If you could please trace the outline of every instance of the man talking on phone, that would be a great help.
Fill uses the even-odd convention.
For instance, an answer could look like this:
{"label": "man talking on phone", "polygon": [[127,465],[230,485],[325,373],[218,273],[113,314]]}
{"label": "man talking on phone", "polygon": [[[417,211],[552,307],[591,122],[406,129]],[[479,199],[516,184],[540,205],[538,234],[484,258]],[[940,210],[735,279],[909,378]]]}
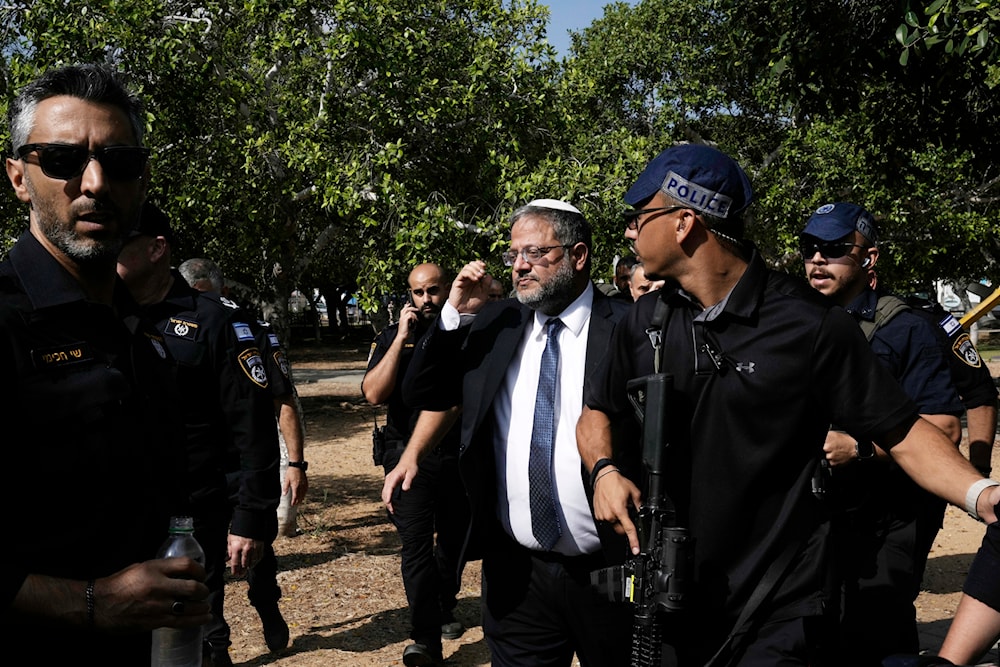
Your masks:
{"label": "man talking on phone", "polygon": [[[407,667],[442,664],[442,638],[457,639],[465,630],[454,615],[460,583],[458,560],[468,523],[468,505],[458,470],[458,429],[451,428],[432,451],[420,460],[419,471],[408,487],[396,491],[388,503],[390,517],[401,538],[401,572],[410,610],[412,643],[403,652],[403,663]],[[400,313],[399,321],[383,330],[373,342],[361,391],[371,405],[387,405],[386,448],[381,464],[387,474],[395,468],[421,417],[421,430],[440,432],[439,426],[446,420],[454,421],[454,415],[444,412],[421,412],[405,406],[400,388],[416,343],[435,321],[449,294],[450,282],[440,265],[425,263],[415,267],[408,276],[408,298]]]}

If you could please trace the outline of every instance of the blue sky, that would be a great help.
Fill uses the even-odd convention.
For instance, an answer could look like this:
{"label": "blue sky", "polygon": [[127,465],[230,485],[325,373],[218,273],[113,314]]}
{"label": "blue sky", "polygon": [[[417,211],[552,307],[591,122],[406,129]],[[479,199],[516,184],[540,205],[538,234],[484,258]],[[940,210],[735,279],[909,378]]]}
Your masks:
{"label": "blue sky", "polygon": [[[610,4],[611,0],[550,0],[546,3],[550,8],[550,21],[547,33],[548,41],[556,48],[559,58],[568,55],[569,45],[569,39],[568,30],[578,31],[588,26],[597,18],[603,16],[605,4]],[[630,4],[636,4],[636,0],[625,0]]]}

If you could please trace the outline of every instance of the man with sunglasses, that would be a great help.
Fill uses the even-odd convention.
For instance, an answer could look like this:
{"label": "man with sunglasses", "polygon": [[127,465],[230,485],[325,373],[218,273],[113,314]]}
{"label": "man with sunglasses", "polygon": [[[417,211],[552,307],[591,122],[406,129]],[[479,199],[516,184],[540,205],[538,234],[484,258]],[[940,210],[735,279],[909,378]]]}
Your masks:
{"label": "man with sunglasses", "polygon": [[[600,600],[590,586],[590,572],[621,561],[625,554],[623,540],[596,525],[589,504],[589,482],[582,469],[574,438],[585,382],[603,362],[611,333],[629,305],[605,296],[591,284],[591,228],[580,211],[565,201],[539,198],[516,210],[511,217],[510,247],[501,258],[510,269],[516,298],[489,302],[488,291],[493,279],[482,260],[468,263],[455,280],[437,325],[420,341],[403,386],[406,401],[432,411],[462,407],[460,471],[473,510],[462,561],[483,558],[483,627],[494,667],[568,667],[575,653],[584,667],[628,665],[631,611],[626,604]],[[382,492],[385,500],[395,485],[407,483],[421,458],[421,440],[414,438]]]}
{"label": "man with sunglasses", "polygon": [[[630,381],[658,372],[671,376],[666,418],[669,439],[660,469],[679,524],[688,528],[694,543],[686,610],[663,614],[665,664],[755,667],[842,665],[835,648],[839,588],[831,556],[838,545],[826,508],[813,496],[812,479],[831,423],[882,448],[923,487],[992,522],[1000,489],[981,477],[937,427],[920,418],[916,407],[875,357],[853,318],[796,277],[770,270],[744,234],[744,218],[754,196],[748,177],[733,159],[708,145],[682,145],[666,149],[651,161],[624,197],[633,208],[625,231],[650,277],[673,280],[653,298],[640,299],[616,330],[604,376],[593,381],[577,431],[581,456],[588,469],[639,444],[614,438],[610,428],[634,414],[626,391]],[[630,512],[643,502],[639,488],[623,475],[607,475],[594,490],[595,515],[628,536],[634,554],[641,547]]]}
{"label": "man with sunglasses", "polygon": [[160,335],[140,325],[136,305],[115,273],[115,260],[124,239],[134,226],[148,185],[147,149],[141,146],[144,127],[140,103],[105,66],[83,65],[50,70],[21,90],[9,109],[12,156],[6,160],[6,171],[17,197],[28,206],[28,227],[0,266],[0,364],[5,369],[0,399],[6,424],[21,424],[26,442],[5,448],[9,474],[4,486],[8,507],[30,501],[32,520],[19,521],[4,545],[1,643],[22,648],[26,661],[39,664],[73,664],[88,659],[115,665],[150,664],[150,631],[158,626],[198,627],[209,619],[203,568],[189,559],[152,560],[167,531],[169,514],[177,510],[179,461],[172,457],[177,424],[167,421],[158,406],[169,368]]}
{"label": "man with sunglasses", "polygon": [[362,392],[371,405],[386,405],[386,448],[382,465],[387,476],[395,469],[404,449],[418,427],[431,429],[433,424],[440,426],[431,451],[422,459],[419,471],[402,490],[396,492],[387,504],[390,519],[397,529],[401,542],[401,574],[409,605],[412,643],[404,649],[402,660],[407,667],[440,664],[442,660],[442,639],[457,639],[465,632],[462,623],[453,616],[462,579],[459,555],[468,523],[468,508],[458,471],[458,432],[450,426],[455,420],[445,412],[423,414],[404,403],[401,385],[413,354],[414,345],[435,322],[446,299],[450,285],[444,270],[436,264],[422,263],[413,268],[408,277],[408,298],[400,312],[399,321],[383,330],[372,344],[367,371],[362,382]]}
{"label": "man with sunglasses", "polygon": [[[867,441],[860,441],[836,428],[827,435],[824,451],[832,473],[829,480],[832,493],[847,494],[856,500],[837,517],[847,532],[844,556],[845,586],[841,630],[845,664],[878,667],[884,657],[896,653],[916,653],[919,649],[914,602],[918,594],[928,554],[943,519],[945,502],[920,488],[896,466],[889,465],[889,454]],[[850,313],[865,330],[875,355],[916,404],[922,417],[942,430],[957,446],[962,436],[960,417],[963,408],[945,357],[946,351],[933,324],[896,298],[871,288],[870,274],[880,257],[877,223],[869,212],[853,203],[839,202],[823,205],[812,214],[799,238],[808,283]]]}

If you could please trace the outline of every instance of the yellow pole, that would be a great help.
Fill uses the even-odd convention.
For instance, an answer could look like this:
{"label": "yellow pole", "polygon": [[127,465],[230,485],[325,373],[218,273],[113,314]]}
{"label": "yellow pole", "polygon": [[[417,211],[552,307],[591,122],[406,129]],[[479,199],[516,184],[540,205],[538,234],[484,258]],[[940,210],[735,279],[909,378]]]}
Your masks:
{"label": "yellow pole", "polygon": [[982,299],[978,305],[962,317],[959,321],[962,326],[967,328],[994,308],[1000,303],[1000,289],[996,289],[989,297]]}

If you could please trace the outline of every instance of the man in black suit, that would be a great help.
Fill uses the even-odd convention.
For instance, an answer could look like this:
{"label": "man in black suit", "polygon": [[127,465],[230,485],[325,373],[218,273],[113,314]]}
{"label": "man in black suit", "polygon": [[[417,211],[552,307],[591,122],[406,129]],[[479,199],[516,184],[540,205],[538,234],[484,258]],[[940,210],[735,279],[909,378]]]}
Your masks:
{"label": "man in black suit", "polygon": [[[590,507],[591,483],[576,450],[575,425],[582,409],[583,386],[603,361],[614,326],[627,310],[627,304],[605,297],[591,284],[591,228],[579,211],[564,201],[545,199],[531,202],[511,215],[511,246],[502,258],[511,269],[516,298],[489,302],[488,293],[493,280],[482,261],[471,261],[457,276],[437,324],[419,343],[403,386],[409,404],[431,411],[462,405],[460,469],[472,509],[472,523],[462,560],[483,557],[483,624],[494,667],[567,667],[576,653],[582,665],[628,665],[631,610],[627,604],[600,601],[589,585],[589,572],[609,565],[609,558],[628,556],[625,545],[609,531],[605,551]],[[424,440],[418,426],[397,467],[387,475],[382,498],[390,502],[396,485],[406,488],[415,475]]]}

